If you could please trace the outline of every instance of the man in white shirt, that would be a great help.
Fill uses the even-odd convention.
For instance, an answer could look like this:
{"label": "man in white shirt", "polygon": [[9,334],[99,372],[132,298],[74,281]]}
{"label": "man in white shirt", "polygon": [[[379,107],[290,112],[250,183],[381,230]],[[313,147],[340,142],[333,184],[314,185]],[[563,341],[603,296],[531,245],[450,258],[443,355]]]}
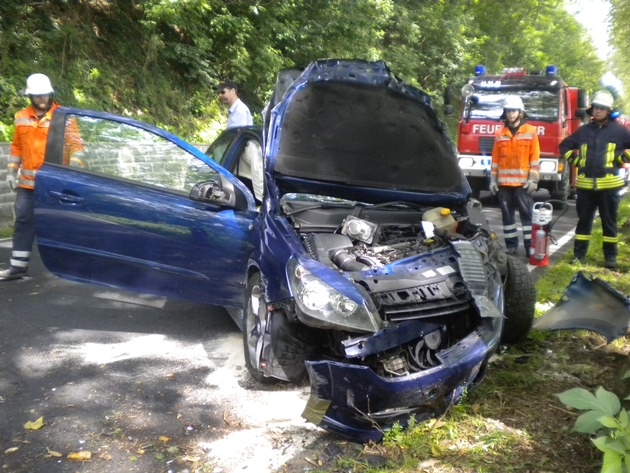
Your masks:
{"label": "man in white shirt", "polygon": [[217,88],[221,102],[225,104],[228,108],[228,117],[227,128],[243,126],[249,126],[253,125],[252,115],[248,107],[238,97],[236,84],[233,81],[227,80],[218,85]]}

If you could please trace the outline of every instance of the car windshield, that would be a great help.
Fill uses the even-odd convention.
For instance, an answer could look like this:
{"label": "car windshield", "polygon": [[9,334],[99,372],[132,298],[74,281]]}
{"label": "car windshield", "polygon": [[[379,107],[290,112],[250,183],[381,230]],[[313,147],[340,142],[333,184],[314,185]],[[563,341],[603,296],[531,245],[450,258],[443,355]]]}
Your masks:
{"label": "car windshield", "polygon": [[470,119],[499,120],[503,110],[503,101],[507,95],[518,95],[523,101],[526,113],[529,119],[543,121],[552,122],[558,120],[559,110],[559,92],[551,90],[538,90],[522,89],[518,90],[510,89],[509,91],[503,90],[479,90],[475,91],[475,95],[478,99],[477,103],[473,105],[471,110]]}

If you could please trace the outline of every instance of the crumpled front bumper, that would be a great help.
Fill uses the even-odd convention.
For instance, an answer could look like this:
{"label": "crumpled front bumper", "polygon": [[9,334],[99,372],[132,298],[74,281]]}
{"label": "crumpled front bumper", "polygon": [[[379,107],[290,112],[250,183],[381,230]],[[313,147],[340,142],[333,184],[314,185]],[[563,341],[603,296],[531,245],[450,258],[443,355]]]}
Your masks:
{"label": "crumpled front bumper", "polygon": [[455,345],[438,353],[440,365],[427,370],[396,378],[378,376],[370,367],[332,361],[310,361],[306,363],[311,385],[311,394],[302,416],[307,420],[326,430],[358,442],[381,441],[385,431],[397,422],[404,426],[412,415],[419,421],[439,415],[459,399],[464,389],[482,380],[485,374],[488,361],[499,345],[503,322],[502,318],[484,318],[475,331]]}

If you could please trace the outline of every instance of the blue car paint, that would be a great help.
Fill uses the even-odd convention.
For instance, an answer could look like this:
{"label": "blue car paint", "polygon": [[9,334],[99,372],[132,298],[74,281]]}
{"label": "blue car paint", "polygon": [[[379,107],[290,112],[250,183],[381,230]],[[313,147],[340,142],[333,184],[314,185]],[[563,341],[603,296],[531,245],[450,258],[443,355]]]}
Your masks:
{"label": "blue car paint", "polygon": [[[464,205],[472,191],[463,175],[458,191],[439,194],[343,185],[339,183],[309,180],[276,172],[275,167],[283,124],[293,96],[314,81],[327,81],[336,73],[335,80],[380,85],[391,79],[390,73],[377,62],[369,72],[351,69],[336,71],[334,62],[320,61],[305,71],[272,111],[266,143],[265,180],[266,197],[257,213],[252,195],[236,177],[195,148],[170,133],[132,119],[99,112],[62,108],[55,113],[83,115],[129,124],[146,130],[172,142],[204,162],[236,187],[247,199],[247,209],[243,211],[218,209],[185,196],[61,166],[61,152],[51,146],[46,155],[46,162],[37,175],[36,196],[38,240],[43,262],[54,273],[70,279],[234,307],[242,306],[247,275],[252,270],[260,271],[264,281],[266,299],[270,305],[290,303],[293,298],[286,273],[288,261],[295,257],[353,300],[363,297],[350,280],[309,258],[294,228],[281,213],[280,199],[288,189],[367,202],[407,201],[429,205]],[[441,353],[443,365],[422,372],[396,378],[383,378],[366,366],[334,361],[307,361],[307,368],[311,381],[311,403],[328,403],[327,410],[310,416],[310,420],[325,429],[358,441],[380,440],[383,428],[365,422],[355,415],[357,408],[363,412],[381,412],[386,419],[388,409],[407,408],[407,415],[391,416],[404,423],[405,417],[426,407],[425,415],[433,415],[458,398],[465,388],[482,377],[485,365],[496,348],[500,335],[500,319],[486,318],[483,326],[456,345]],[[408,87],[404,92],[429,105],[430,96]],[[61,194],[79,198],[71,202],[59,198]],[[224,164],[229,166],[232,158],[226,156]],[[499,290],[494,296],[503,304]]]}

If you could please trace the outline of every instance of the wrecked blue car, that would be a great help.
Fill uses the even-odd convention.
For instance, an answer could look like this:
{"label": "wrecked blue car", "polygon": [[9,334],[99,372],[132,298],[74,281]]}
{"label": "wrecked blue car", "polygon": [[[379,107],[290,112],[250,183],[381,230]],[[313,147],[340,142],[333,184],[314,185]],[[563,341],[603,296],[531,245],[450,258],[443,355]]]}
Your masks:
{"label": "wrecked blue car", "polygon": [[[65,278],[224,306],[242,330],[245,364],[257,382],[310,382],[311,392],[303,417],[323,428],[356,441],[379,440],[391,425],[440,414],[485,376],[489,359],[500,344],[524,339],[533,321],[535,294],[526,266],[506,253],[484,218],[479,201],[469,200],[471,191],[458,165],[456,152],[426,93],[400,80],[380,61],[318,60],[299,73],[280,74],[277,87],[264,113],[264,127],[229,130],[205,153],[168,132],[130,118],[81,109],[61,108],[55,112],[48,139],[45,163],[36,176],[36,210],[38,243],[43,262],[54,273]],[[79,139],[82,167],[69,166],[69,156]]]}

